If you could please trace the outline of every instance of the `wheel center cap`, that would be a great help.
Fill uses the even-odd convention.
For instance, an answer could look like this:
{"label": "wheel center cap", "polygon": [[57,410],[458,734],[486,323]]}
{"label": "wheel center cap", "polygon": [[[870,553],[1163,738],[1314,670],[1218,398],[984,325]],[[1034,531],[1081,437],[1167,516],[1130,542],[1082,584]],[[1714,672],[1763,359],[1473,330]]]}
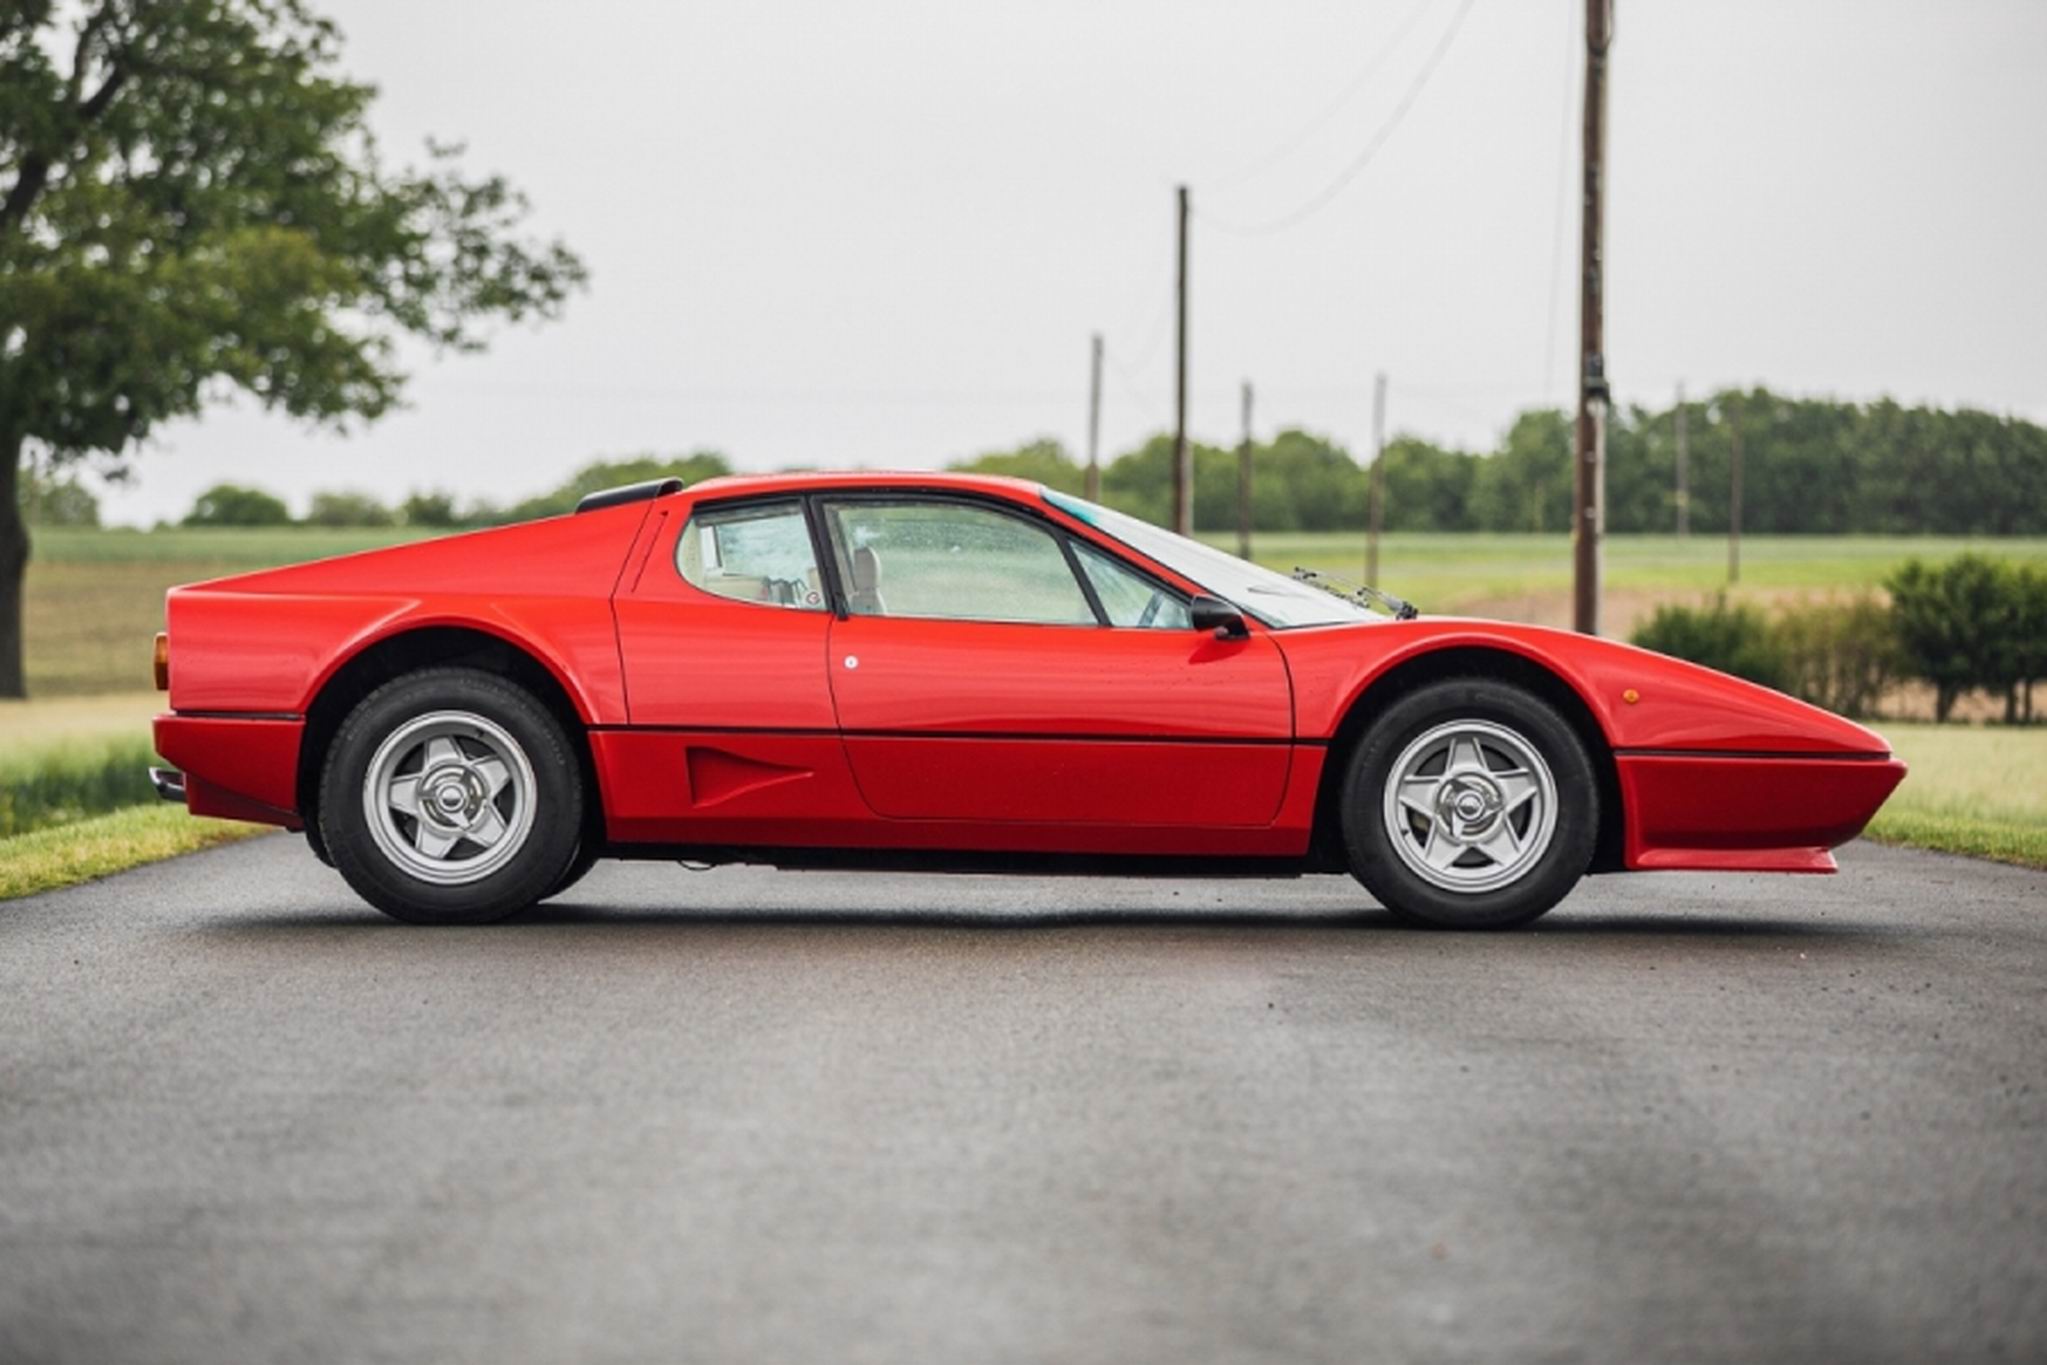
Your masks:
{"label": "wheel center cap", "polygon": [[447,768],[428,775],[422,785],[425,795],[421,807],[425,815],[436,824],[446,827],[460,827],[466,825],[480,808],[482,798],[480,788],[468,772],[459,768]]}
{"label": "wheel center cap", "polygon": [[1504,804],[1496,785],[1479,776],[1465,773],[1446,782],[1438,799],[1438,810],[1447,831],[1455,838],[1468,841],[1483,838],[1489,831]]}

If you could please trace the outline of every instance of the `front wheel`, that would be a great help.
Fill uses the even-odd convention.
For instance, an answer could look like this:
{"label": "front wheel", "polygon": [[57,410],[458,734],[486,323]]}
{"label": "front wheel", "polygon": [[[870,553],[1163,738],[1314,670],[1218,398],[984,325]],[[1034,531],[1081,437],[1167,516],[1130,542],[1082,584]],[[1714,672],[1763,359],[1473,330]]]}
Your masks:
{"label": "front wheel", "polygon": [[497,676],[465,668],[434,668],[397,678],[363,699],[344,721],[325,757],[318,820],[322,839],[343,877],[364,899],[397,919],[419,924],[474,924],[500,919],[536,903],[558,885],[575,857],[584,819],[580,768],[560,725],[529,693]]}
{"label": "front wheel", "polygon": [[1465,929],[1509,928],[1533,921],[1563,898],[1591,864],[1599,823],[1598,788],[1590,758],[1572,727],[1548,704],[1523,689],[1489,678],[1463,678],[1432,684],[1396,700],[1362,737],[1345,784],[1341,817],[1345,848],[1353,873],[1396,917],[1419,925]]}

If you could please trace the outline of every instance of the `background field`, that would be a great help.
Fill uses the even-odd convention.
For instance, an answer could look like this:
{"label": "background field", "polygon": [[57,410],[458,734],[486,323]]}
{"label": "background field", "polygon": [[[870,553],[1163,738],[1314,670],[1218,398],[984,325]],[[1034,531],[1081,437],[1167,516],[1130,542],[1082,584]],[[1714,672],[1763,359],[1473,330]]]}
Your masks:
{"label": "background field", "polygon": [[[421,537],[420,532],[308,528],[218,529],[153,531],[41,530],[36,536],[27,589],[29,685],[37,697],[93,695],[148,687],[149,640],[162,626],[162,596],[167,587],[248,570],[344,553]],[[1480,614],[1553,625],[1569,621],[1570,541],[1563,535],[1400,533],[1386,536],[1382,554],[1382,584],[1432,613]],[[2047,562],[2047,539],[1782,536],[1745,539],[1740,595],[1767,598],[1870,588],[1908,558],[1943,560],[1970,549],[2009,558]],[[1607,547],[1607,634],[1623,635],[1658,602],[1707,596],[1725,582],[1726,548],[1720,537],[1610,536]],[[1356,535],[1274,533],[1254,540],[1254,559],[1282,571],[1299,565],[1362,580],[1364,540]],[[1234,550],[1234,538],[1217,535],[1215,543]]]}

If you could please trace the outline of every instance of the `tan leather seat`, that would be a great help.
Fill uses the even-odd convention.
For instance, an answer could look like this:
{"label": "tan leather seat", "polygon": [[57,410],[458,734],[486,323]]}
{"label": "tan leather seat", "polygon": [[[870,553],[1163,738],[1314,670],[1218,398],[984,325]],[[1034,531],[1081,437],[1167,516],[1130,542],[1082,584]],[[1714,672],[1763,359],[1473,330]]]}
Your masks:
{"label": "tan leather seat", "polygon": [[848,611],[855,615],[883,615],[887,611],[879,592],[880,567],[877,553],[870,546],[859,546],[852,551],[848,600]]}

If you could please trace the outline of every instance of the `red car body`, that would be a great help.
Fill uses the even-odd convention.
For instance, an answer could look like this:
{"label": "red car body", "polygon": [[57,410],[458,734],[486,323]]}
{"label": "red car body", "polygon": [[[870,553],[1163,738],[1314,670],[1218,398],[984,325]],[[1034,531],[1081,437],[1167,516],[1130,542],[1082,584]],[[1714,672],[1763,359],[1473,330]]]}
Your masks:
{"label": "red car body", "polygon": [[1384,690],[1419,672],[1492,671],[1552,697],[1593,751],[1604,798],[1597,869],[1834,870],[1830,849],[1856,836],[1905,772],[1871,730],[1771,690],[1622,643],[1530,626],[1439,617],[1272,630],[1253,620],[1241,639],[1187,631],[1128,630],[774,611],[699,591],[677,572],[676,540],[699,503],[842,490],[930,490],[998,502],[1047,521],[1189,594],[1203,588],[1047,502],[1036,484],[958,475],[860,473],[733,478],[582,513],[177,588],[168,595],[169,711],[154,722],[157,749],[181,769],[191,812],[303,828],[317,789],[319,757],[350,700],[406,662],[483,640],[551,686],[554,703],[582,741],[606,854],[832,862],[914,855],[1160,855],[1195,866],[1247,859],[1280,871],[1327,867],[1332,776]]}

